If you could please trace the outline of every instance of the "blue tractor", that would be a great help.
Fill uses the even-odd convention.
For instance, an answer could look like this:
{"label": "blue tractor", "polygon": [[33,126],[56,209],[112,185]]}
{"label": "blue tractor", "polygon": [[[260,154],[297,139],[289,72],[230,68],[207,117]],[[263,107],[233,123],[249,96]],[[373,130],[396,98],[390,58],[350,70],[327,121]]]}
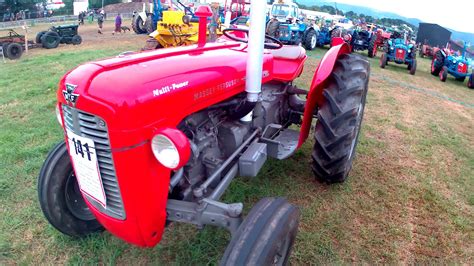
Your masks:
{"label": "blue tractor", "polygon": [[267,24],[267,29],[266,31],[267,35],[277,38],[283,43],[289,45],[303,45],[308,50],[313,50],[317,47],[318,28],[311,24],[305,23],[299,18],[300,14],[298,5],[294,3],[285,3],[281,1],[274,3],[271,9],[269,22]]}
{"label": "blue tractor", "polygon": [[380,62],[380,67],[385,68],[389,62],[393,62],[397,64],[402,64],[407,65],[408,70],[411,75],[415,75],[417,66],[416,53],[416,49],[415,45],[406,41],[406,38],[401,38],[399,34],[393,34],[394,38],[388,40],[385,46],[385,50],[381,57]]}
{"label": "blue tractor", "polygon": [[469,61],[465,58],[466,51],[466,47],[461,55],[454,55],[450,53],[448,49],[442,49],[436,52],[433,58],[431,66],[431,73],[435,76],[439,76],[440,80],[444,83],[447,79],[449,73],[456,78],[455,79],[459,81],[464,82],[466,78],[469,78],[468,83],[468,87],[472,89],[474,88],[473,79],[474,72],[469,72],[470,66]]}

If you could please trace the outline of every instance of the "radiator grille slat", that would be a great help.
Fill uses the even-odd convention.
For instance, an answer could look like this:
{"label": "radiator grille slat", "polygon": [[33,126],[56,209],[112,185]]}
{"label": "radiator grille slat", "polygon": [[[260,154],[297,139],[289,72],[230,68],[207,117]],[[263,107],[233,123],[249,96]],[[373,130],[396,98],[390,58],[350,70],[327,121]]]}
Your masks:
{"label": "radiator grille slat", "polygon": [[62,105],[63,114],[66,128],[78,135],[92,139],[95,145],[99,167],[99,170],[106,196],[106,202],[107,206],[104,208],[99,204],[91,199],[88,201],[103,213],[111,217],[124,220],[126,218],[119,186],[117,180],[115,169],[110,146],[108,132],[106,124],[100,117],[87,113],[66,105]]}

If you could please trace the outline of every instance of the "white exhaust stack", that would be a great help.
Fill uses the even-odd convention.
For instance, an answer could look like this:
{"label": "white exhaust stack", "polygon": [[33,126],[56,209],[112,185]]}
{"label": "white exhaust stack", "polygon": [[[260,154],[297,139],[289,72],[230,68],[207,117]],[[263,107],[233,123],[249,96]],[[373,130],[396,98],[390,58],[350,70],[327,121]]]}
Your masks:
{"label": "white exhaust stack", "polygon": [[252,102],[257,102],[259,98],[259,94],[261,93],[263,60],[264,47],[266,22],[266,15],[267,1],[259,0],[251,0],[251,8],[250,21],[251,25],[249,33],[246,74],[246,83],[247,101]]}

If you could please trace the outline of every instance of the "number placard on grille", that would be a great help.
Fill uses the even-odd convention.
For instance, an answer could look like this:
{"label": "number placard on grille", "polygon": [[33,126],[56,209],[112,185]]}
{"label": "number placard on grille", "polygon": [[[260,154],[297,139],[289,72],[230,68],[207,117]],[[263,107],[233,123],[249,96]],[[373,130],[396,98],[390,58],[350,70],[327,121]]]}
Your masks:
{"label": "number placard on grille", "polygon": [[105,208],[106,206],[106,198],[102,180],[100,175],[96,151],[93,139],[80,136],[69,130],[66,130],[69,147],[69,153],[71,157],[79,187],[81,191],[95,200]]}

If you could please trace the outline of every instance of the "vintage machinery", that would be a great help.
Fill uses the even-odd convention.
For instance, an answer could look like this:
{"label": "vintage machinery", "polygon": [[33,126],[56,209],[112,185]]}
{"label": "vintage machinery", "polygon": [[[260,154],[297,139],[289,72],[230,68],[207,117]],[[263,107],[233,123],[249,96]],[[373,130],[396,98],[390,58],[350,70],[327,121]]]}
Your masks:
{"label": "vintage machinery", "polygon": [[351,46],[353,51],[363,51],[368,50],[371,39],[373,34],[371,31],[365,30],[359,30],[357,29],[353,31],[351,35],[352,35]]}
{"label": "vintage machinery", "polygon": [[379,49],[385,47],[387,43],[391,38],[391,33],[387,32],[382,29],[376,29],[372,34],[369,42],[367,50],[368,50],[368,56],[371,58],[376,57],[377,53]]}
{"label": "vintage machinery", "polygon": [[461,55],[456,56],[449,51],[449,49],[441,49],[437,51],[432,60],[431,69],[431,75],[438,76],[443,83],[447,80],[448,74],[454,76],[456,80],[464,82],[467,77],[472,82],[468,82],[468,88],[474,88],[472,81],[472,73],[469,72],[470,67],[469,62],[465,59],[466,47]]}
{"label": "vintage machinery", "polygon": [[285,3],[285,2],[281,0],[272,4],[270,15],[270,19],[267,25],[266,33],[270,36],[278,38],[283,43],[289,45],[297,45],[301,44],[308,50],[314,50],[317,45],[318,34],[319,28],[312,24],[303,22],[300,18],[300,13],[298,5],[292,2]]}
{"label": "vintage machinery", "polygon": [[[18,34],[17,32],[12,29],[10,29],[6,34],[6,35],[0,37],[0,46],[2,47],[4,56],[7,58],[12,60],[19,59],[22,55],[25,48],[25,36],[23,35]],[[34,43],[28,41],[27,44],[30,47],[34,47]]]}
{"label": "vintage machinery", "polygon": [[426,57],[433,58],[436,53],[440,50],[438,47],[433,47],[427,44],[422,44],[424,45],[420,45],[419,50],[419,56],[422,58]]}
{"label": "vintage machinery", "polygon": [[[308,139],[312,122],[317,119],[311,168],[319,180],[329,183],[343,182],[349,175],[354,158],[365,105],[370,67],[368,61],[351,53],[347,43],[330,49],[317,68],[309,90],[298,89],[292,82],[302,73],[307,56],[304,49],[298,46],[284,46],[276,39],[265,35],[265,1],[252,1],[251,30],[227,29],[223,32],[230,41],[206,44],[206,23],[200,24],[199,44],[126,55],[79,66],[61,78],[57,94],[57,118],[64,130],[65,139],[51,151],[40,172],[38,184],[40,206],[48,221],[58,230],[68,235],[82,236],[105,229],[127,242],[144,247],[152,247],[159,243],[167,222],[183,222],[199,226],[210,225],[223,227],[232,233],[232,239],[221,261],[222,265],[249,265],[286,264],[299,226],[299,209],[282,198],[266,198],[260,201],[243,220],[243,204],[219,202],[220,198],[235,176],[256,176],[268,157],[283,160],[292,155]],[[196,11],[197,16],[210,14],[210,7],[202,6]],[[301,125],[300,131],[289,127],[294,124]]]}
{"label": "vintage machinery", "polygon": [[82,38],[78,33],[78,29],[79,25],[73,24],[69,25],[52,26],[48,31],[42,31],[37,34],[36,39],[36,43],[41,44],[43,48],[50,49],[57,48],[60,43],[78,45],[82,43]]}
{"label": "vintage machinery", "polygon": [[397,38],[388,40],[385,47],[385,51],[382,55],[380,61],[380,67],[385,68],[388,62],[393,62],[397,64],[402,64],[407,65],[408,70],[411,75],[415,75],[417,66],[416,55],[416,48],[413,43],[406,42],[406,39]]}

